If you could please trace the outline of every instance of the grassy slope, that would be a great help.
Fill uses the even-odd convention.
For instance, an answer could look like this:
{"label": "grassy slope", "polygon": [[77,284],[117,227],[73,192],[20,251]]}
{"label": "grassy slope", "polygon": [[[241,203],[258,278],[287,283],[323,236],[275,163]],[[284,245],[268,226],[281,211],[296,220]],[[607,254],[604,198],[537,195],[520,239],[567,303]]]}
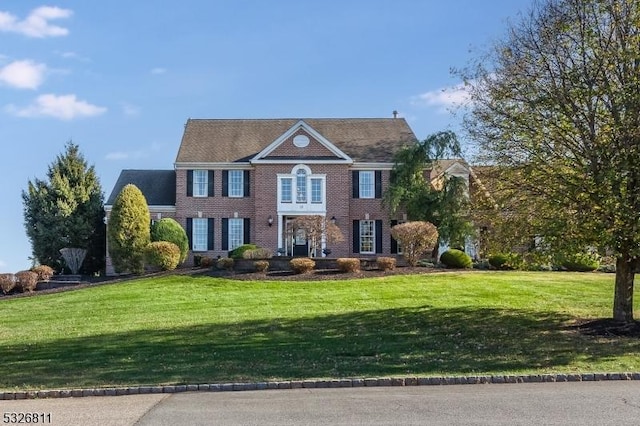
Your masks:
{"label": "grassy slope", "polygon": [[577,318],[610,317],[614,275],[593,274],[498,272],[471,272],[406,276],[392,276],[378,279],[310,282],[252,282],[180,276],[141,280],[43,296],[0,301],[0,358],[2,365],[0,388],[52,388],[164,383],[201,383],[292,378],[493,373],[525,373],[549,371],[640,371],[640,341],[624,338],[613,340],[581,336],[567,330],[565,326]]}

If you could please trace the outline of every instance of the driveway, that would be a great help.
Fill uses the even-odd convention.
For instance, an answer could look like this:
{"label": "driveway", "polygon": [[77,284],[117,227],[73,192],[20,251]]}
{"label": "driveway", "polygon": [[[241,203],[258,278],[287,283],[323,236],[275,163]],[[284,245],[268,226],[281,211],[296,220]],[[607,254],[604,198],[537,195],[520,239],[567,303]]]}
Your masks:
{"label": "driveway", "polygon": [[72,426],[92,424],[109,425],[282,425],[286,424],[305,425],[450,425],[455,424],[494,425],[602,425],[637,424],[640,418],[640,381],[501,384],[395,387],[278,390],[230,392],[205,392],[34,400],[0,401],[1,413],[18,412],[51,413],[51,424]]}

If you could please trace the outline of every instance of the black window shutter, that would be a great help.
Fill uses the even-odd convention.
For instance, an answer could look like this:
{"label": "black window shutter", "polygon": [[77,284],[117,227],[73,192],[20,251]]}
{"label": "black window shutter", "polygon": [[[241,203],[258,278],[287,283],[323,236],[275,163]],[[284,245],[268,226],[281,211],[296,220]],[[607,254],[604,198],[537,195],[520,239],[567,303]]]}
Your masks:
{"label": "black window shutter", "polygon": [[213,197],[214,195],[214,172],[213,170],[209,170],[208,173],[208,195],[209,197]]}
{"label": "black window shutter", "polygon": [[243,174],[243,180],[244,190],[243,194],[245,198],[250,196],[250,172],[249,170],[245,170]]}
{"label": "black window shutter", "polygon": [[186,221],[186,233],[188,238],[189,250],[191,250],[193,249],[192,238],[192,218],[187,218]]}
{"label": "black window shutter", "polygon": [[359,171],[352,171],[352,198],[359,198]]}
{"label": "black window shutter", "polygon": [[250,221],[249,217],[244,219],[243,228],[244,235],[243,239],[244,239],[243,243],[245,244],[249,244],[251,243],[250,234]]}
{"label": "black window shutter", "polygon": [[[397,254],[398,250],[398,247],[397,240],[391,236],[390,239],[391,253],[393,254]],[[391,228],[396,225],[397,225],[398,221],[396,220],[391,220],[390,222],[390,226]]]}
{"label": "black window shutter", "polygon": [[188,197],[192,197],[193,195],[193,170],[187,170],[187,195]]}
{"label": "black window shutter", "polygon": [[380,170],[376,170],[374,174],[375,174],[375,198],[382,198],[382,173]]}
{"label": "black window shutter", "polygon": [[228,177],[229,173],[228,170],[223,170],[222,173],[222,196],[227,197],[228,195]]}
{"label": "black window shutter", "polygon": [[222,218],[221,221],[221,246],[222,250],[228,250],[229,246],[228,245],[228,219],[226,218]]}
{"label": "black window shutter", "polygon": [[214,250],[214,221],[213,217],[208,219],[207,236],[207,250]]}
{"label": "black window shutter", "polygon": [[381,220],[375,220],[375,249],[376,253],[382,253],[382,246],[383,248],[382,239],[382,233],[383,221]]}
{"label": "black window shutter", "polygon": [[353,253],[358,253],[360,252],[359,247],[360,249],[360,238],[359,221],[357,220],[353,220],[353,228],[352,232],[353,240]]}

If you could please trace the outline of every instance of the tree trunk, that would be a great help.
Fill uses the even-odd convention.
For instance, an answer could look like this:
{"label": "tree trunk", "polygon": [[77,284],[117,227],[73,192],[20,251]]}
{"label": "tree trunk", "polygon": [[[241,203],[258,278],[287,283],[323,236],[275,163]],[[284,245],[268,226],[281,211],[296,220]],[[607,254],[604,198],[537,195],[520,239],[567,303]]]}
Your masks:
{"label": "tree trunk", "polygon": [[627,254],[623,254],[617,258],[616,263],[615,291],[614,298],[613,316],[614,320],[622,322],[631,322],[634,320],[633,313],[633,300],[634,278],[637,260],[632,258]]}

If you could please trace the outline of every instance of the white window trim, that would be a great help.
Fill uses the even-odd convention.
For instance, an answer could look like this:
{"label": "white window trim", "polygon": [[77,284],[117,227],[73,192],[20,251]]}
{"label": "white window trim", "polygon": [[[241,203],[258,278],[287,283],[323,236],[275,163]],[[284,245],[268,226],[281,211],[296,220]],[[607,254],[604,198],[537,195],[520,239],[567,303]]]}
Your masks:
{"label": "white window trim", "polygon": [[[286,204],[309,205],[326,205],[326,174],[314,174],[309,167],[303,164],[299,164],[293,167],[290,174],[277,174],[277,191],[278,203]],[[305,170],[306,174],[306,200],[303,202],[297,202],[297,194],[298,190],[297,185],[297,172],[301,169]],[[291,179],[291,201],[282,201],[282,183],[283,179]],[[312,202],[312,179],[319,179],[320,181],[321,200],[318,202]]]}
{"label": "white window trim", "polygon": [[[362,254],[375,254],[376,242],[375,238],[376,236],[376,225],[375,220],[361,220],[358,222],[359,230],[359,252]],[[372,251],[367,251],[363,250],[363,232],[362,234],[363,226],[363,222],[367,222],[371,223],[371,245]]]}
{"label": "white window trim", "polygon": [[[195,169],[193,172],[193,176],[192,189],[193,197],[208,197],[208,170]],[[203,177],[202,181],[198,179],[197,180],[197,176]],[[202,189],[202,193],[200,193],[200,189]]]}
{"label": "white window trim", "polygon": [[[197,252],[202,252],[207,251],[208,245],[208,218],[192,218],[192,251]],[[202,231],[202,234],[198,233],[199,230]]]}
{"label": "white window trim", "polygon": [[[240,246],[244,243],[244,218],[228,218],[228,249],[232,250]],[[238,242],[239,240],[239,244],[233,244],[234,235],[232,231],[234,228],[239,230],[239,238],[235,238]],[[232,224],[236,224],[235,226]],[[236,225],[239,224],[239,226]]]}
{"label": "white window trim", "polygon": [[[279,202],[288,204],[293,203],[293,176],[278,176],[278,190]],[[285,180],[289,181],[289,198],[290,199],[286,200],[282,198],[284,194],[283,187],[283,183]]]}
{"label": "white window trim", "polygon": [[[244,197],[244,170],[229,170],[228,173],[228,183],[227,181],[228,187],[228,197],[233,198],[240,198]],[[234,193],[233,188],[234,188],[232,175],[240,175],[239,182],[239,193]]]}
{"label": "white window trim", "polygon": [[[364,171],[359,171],[359,189],[358,187],[359,198],[367,199],[371,199],[375,198],[375,172],[371,170]],[[363,176],[365,175],[370,176],[370,180],[371,184],[370,183],[371,190],[370,194],[366,195],[363,192]]]}

